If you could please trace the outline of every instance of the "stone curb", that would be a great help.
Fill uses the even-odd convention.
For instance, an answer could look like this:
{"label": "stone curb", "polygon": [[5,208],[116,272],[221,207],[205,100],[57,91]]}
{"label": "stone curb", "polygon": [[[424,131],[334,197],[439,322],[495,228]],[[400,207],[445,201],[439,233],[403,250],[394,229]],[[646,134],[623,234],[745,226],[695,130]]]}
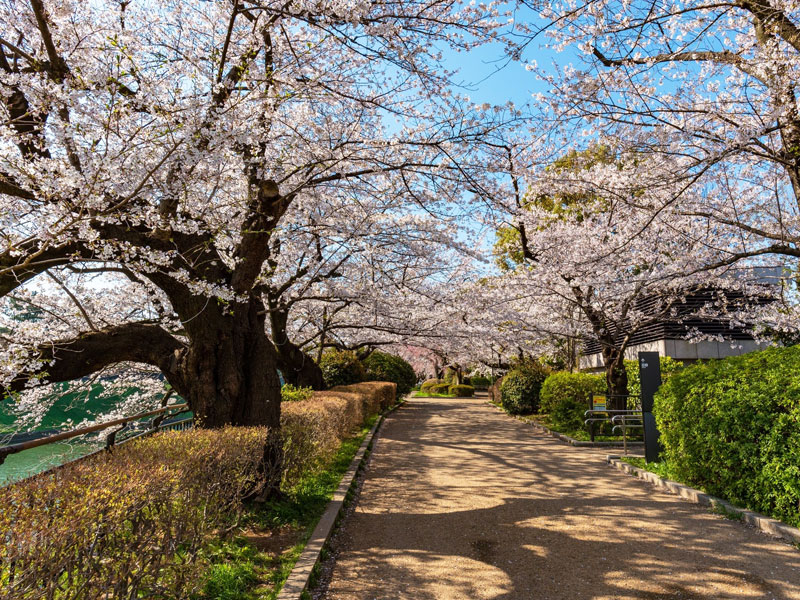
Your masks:
{"label": "stone curb", "polygon": [[[578,440],[569,436],[551,430],[545,426],[532,421],[527,421],[516,416],[508,414],[495,404],[487,400],[487,404],[519,421],[527,424],[534,428],[538,432],[543,433],[568,444],[575,447],[604,448],[624,448],[624,443],[620,441],[603,441],[595,442]],[[628,448],[644,448],[644,442],[627,442]]]}
{"label": "stone curb", "polygon": [[661,489],[694,503],[719,509],[726,513],[735,515],[743,521],[765,533],[781,538],[793,544],[800,544],[800,529],[791,526],[763,515],[733,505],[726,501],[695,489],[661,477],[651,472],[641,469],[622,461],[619,456],[608,455],[605,462],[619,470],[648,482]]}
{"label": "stone curb", "polygon": [[405,402],[404,398],[380,416],[368,433],[350,464],[326,509],[307,542],[305,547],[277,596],[277,600],[302,600],[303,594],[308,588],[321,554],[338,522],[339,516],[342,510],[351,497],[351,489],[355,485],[357,476],[363,467],[370,453],[375,435],[382,424],[386,416],[401,406]]}

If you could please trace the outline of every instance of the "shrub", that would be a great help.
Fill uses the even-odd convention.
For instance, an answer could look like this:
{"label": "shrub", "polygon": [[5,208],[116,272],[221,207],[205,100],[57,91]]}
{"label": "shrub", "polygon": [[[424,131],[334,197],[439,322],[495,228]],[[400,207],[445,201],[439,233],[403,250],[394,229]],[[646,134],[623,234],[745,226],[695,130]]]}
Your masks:
{"label": "shrub", "polygon": [[412,366],[406,361],[400,357],[390,354],[376,351],[369,355],[363,362],[366,372],[366,381],[387,381],[397,383],[397,392],[398,396],[403,396],[407,395],[415,384],[417,378]]}
{"label": "shrub", "polygon": [[[258,493],[268,472],[263,463],[265,445],[278,440],[265,428],[228,427],[223,429],[160,433],[116,447],[113,453],[103,453],[5,487],[0,499],[0,599],[117,600],[136,598],[194,598],[202,587],[210,598],[236,597],[251,578],[250,568],[215,566],[203,577],[202,548],[235,526],[246,497]],[[394,403],[396,386],[389,382],[369,382],[314,393],[311,399],[289,402],[283,406],[281,436],[284,449],[284,490],[297,482],[300,475],[314,469],[322,457],[333,455],[342,441],[369,416]]]}
{"label": "shrub", "polygon": [[366,382],[347,386],[339,386],[326,391],[315,392],[309,400],[288,403],[282,407],[281,420],[281,430],[284,452],[284,467],[282,487],[288,489],[294,486],[305,473],[312,472],[332,457],[342,440],[347,437],[369,417],[393,405],[396,397],[396,385],[389,382]]}
{"label": "shrub", "polygon": [[307,400],[311,398],[313,394],[313,389],[310,387],[297,387],[291,384],[284,384],[281,388],[281,402],[291,402]]}
{"label": "shrub", "polygon": [[513,369],[504,377],[500,387],[501,405],[512,414],[527,414],[536,412],[539,407],[539,397],[541,386],[549,373],[548,369],[538,363],[528,362],[519,365]]}
{"label": "shrub", "polygon": [[[628,380],[628,392],[630,396],[628,400],[628,408],[632,409],[640,406],[641,384],[639,376],[639,365],[637,360],[625,360],[624,365],[627,372]],[[683,363],[667,356],[660,356],[660,371],[663,384],[676,372],[683,368]]]}
{"label": "shrub", "polygon": [[198,551],[217,531],[229,527],[241,510],[243,498],[256,491],[269,432],[264,428],[227,427],[223,429],[160,433],[116,448],[112,454],[104,453],[6,487],[0,497],[0,530],[3,536],[0,553],[0,598],[20,600],[46,598],[99,600],[144,597],[188,597],[200,587]]}
{"label": "shrub", "polygon": [[555,427],[570,430],[583,429],[584,413],[590,406],[587,400],[591,395],[604,393],[606,389],[605,381],[603,376],[584,373],[557,372],[549,375],[542,385],[540,393],[540,411],[548,414],[551,422]]}
{"label": "shrub", "polygon": [[453,385],[449,386],[448,394],[460,397],[470,397],[474,395],[474,388],[470,385],[463,384],[459,385]]}
{"label": "shrub", "polygon": [[476,389],[487,389],[492,384],[492,380],[490,378],[482,376],[472,376],[470,379],[470,384]]}
{"label": "shrub", "polygon": [[331,350],[324,353],[318,365],[322,371],[326,387],[330,388],[336,386],[343,385],[347,385],[362,382],[366,374],[363,366],[354,352],[350,351]]}
{"label": "shrub", "polygon": [[420,392],[429,392],[431,387],[435,385],[441,384],[445,383],[444,380],[436,379],[429,379],[424,382],[420,387]]}
{"label": "shrub", "polygon": [[433,394],[449,394],[450,384],[445,382],[443,383],[438,383],[431,386],[427,389],[427,392]]}
{"label": "shrub", "polygon": [[767,350],[686,367],[669,378],[656,395],[654,410],[669,471],[674,478],[705,489],[708,493],[722,496],[733,502],[777,517],[792,525],[800,525],[800,346]]}

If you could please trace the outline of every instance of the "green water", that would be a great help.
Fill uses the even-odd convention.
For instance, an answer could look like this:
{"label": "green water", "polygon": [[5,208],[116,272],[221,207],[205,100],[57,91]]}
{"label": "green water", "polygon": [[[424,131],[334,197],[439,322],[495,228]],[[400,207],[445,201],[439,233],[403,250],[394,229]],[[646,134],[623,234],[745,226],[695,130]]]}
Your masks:
{"label": "green water", "polygon": [[55,443],[30,449],[8,456],[5,461],[0,467],[0,485],[5,485],[14,481],[25,478],[86,454],[99,447],[95,444],[74,442],[72,443]]}

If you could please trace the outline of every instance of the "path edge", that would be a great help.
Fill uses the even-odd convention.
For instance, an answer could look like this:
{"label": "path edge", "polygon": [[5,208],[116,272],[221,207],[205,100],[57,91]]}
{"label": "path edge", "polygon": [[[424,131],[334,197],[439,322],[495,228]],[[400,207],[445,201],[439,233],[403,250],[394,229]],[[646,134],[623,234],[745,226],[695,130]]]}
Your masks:
{"label": "path edge", "polygon": [[766,534],[781,538],[793,544],[800,544],[800,529],[793,527],[775,519],[766,516],[734,505],[724,500],[685,485],[663,478],[656,474],[639,468],[621,460],[622,457],[615,455],[607,455],[606,463],[625,473],[643,480],[662,490],[694,503],[715,508],[728,515],[732,515]]}
{"label": "path edge", "polygon": [[352,497],[352,488],[356,485],[358,475],[365,465],[371,451],[375,436],[387,416],[404,404],[407,398],[403,398],[380,416],[367,434],[342,478],[332,498],[321,517],[275,600],[303,600],[304,594],[309,588],[311,581],[315,576],[322,553],[338,522],[340,514]]}

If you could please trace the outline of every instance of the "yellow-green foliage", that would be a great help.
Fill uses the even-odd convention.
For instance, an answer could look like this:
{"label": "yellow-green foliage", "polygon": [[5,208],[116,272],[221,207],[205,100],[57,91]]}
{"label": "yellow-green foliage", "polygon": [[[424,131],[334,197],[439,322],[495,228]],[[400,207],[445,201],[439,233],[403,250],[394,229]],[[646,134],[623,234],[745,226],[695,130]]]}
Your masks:
{"label": "yellow-green foliage", "polygon": [[78,600],[169,597],[184,598],[196,588],[197,576],[196,553],[210,535],[233,522],[246,495],[258,491],[259,474],[269,431],[263,428],[230,428],[161,433],[119,447],[111,454],[103,454],[6,487],[0,495],[0,531],[4,541],[0,547],[0,597],[4,600],[48,599]]}
{"label": "yellow-green foliage", "polygon": [[[203,582],[198,552],[214,537],[235,525],[245,498],[260,491],[264,481],[276,476],[262,463],[266,448],[279,440],[264,428],[229,427],[221,429],[161,433],[117,447],[113,453],[105,453],[1,489],[0,500],[0,600],[118,600],[134,598],[192,598]],[[360,426],[366,418],[395,403],[395,383],[371,382],[335,388],[282,406],[283,484],[287,489],[335,453],[343,439]]]}
{"label": "yellow-green foliage", "polygon": [[281,391],[281,402],[293,402],[311,399],[314,392],[311,387],[298,387],[287,383],[282,386]]}
{"label": "yellow-green foliage", "polygon": [[363,382],[314,393],[310,399],[284,404],[282,408],[281,426],[284,443],[284,463],[283,486],[292,487],[303,474],[325,462],[335,453],[342,439],[348,436],[369,417],[392,405],[396,397],[396,384],[388,382]]}
{"label": "yellow-green foliage", "polygon": [[462,397],[470,397],[474,395],[474,388],[470,385],[463,385],[465,384],[455,385],[456,384],[449,386],[448,393],[455,396]]}

